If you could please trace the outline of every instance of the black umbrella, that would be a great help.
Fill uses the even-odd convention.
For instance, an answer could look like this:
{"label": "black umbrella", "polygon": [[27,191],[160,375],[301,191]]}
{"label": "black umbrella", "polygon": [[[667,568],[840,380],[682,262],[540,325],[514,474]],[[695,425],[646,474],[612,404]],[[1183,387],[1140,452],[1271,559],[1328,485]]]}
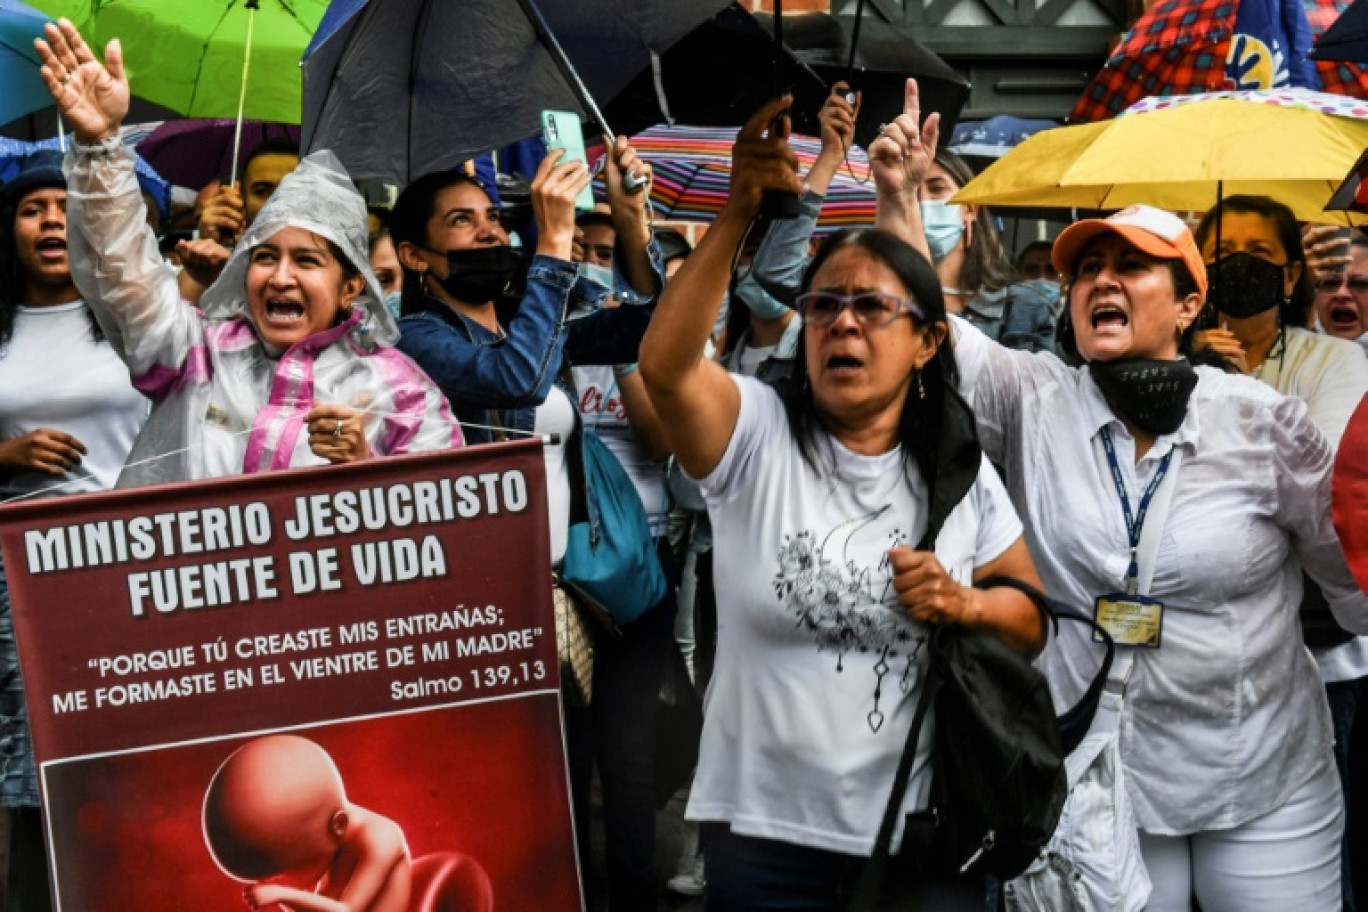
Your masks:
{"label": "black umbrella", "polygon": [[1368,63],[1368,0],[1355,0],[1335,20],[1315,44],[1309,55],[1313,60],[1332,61]]}
{"label": "black umbrella", "polygon": [[[783,24],[784,43],[798,60],[809,66],[829,85],[844,79],[862,93],[862,107],[856,124],[855,143],[867,147],[877,137],[879,125],[890,122],[903,112],[906,78],[914,76],[918,81],[922,111],[941,113],[940,134],[949,138],[971,90],[968,82],[933,52],[897,28],[871,16],[834,15],[811,13],[788,17]],[[824,95],[808,96],[795,92],[795,131],[815,135],[819,132],[817,117]],[[755,17],[764,27],[773,29],[773,18],[762,13]]]}
{"label": "black umbrella", "polygon": [[802,98],[823,98],[827,90],[826,82],[785,47],[776,68],[774,39],[770,30],[734,3],[698,26],[657,59],[604,107],[609,124],[622,133],[633,134],[656,124],[665,123],[704,127],[735,127],[743,125],[756,110],[775,97],[776,84]]}
{"label": "black umbrella", "polygon": [[[306,149],[331,148],[356,179],[376,178],[403,185],[420,174],[454,166],[479,153],[537,134],[543,109],[575,110],[592,119],[592,106],[566,76],[522,0],[333,0],[304,58],[303,138]],[[727,4],[725,0],[558,0],[536,6],[593,98],[611,98],[679,38]]]}

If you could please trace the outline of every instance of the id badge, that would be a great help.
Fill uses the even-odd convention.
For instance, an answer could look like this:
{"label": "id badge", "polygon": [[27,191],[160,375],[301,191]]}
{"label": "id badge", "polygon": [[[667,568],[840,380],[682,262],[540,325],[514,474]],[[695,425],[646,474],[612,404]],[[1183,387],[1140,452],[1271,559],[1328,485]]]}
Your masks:
{"label": "id badge", "polygon": [[[1095,604],[1095,621],[1110,634],[1118,646],[1160,648],[1164,605],[1160,602],[1147,596],[1112,593],[1097,597]],[[1093,633],[1094,642],[1104,642],[1098,633]]]}

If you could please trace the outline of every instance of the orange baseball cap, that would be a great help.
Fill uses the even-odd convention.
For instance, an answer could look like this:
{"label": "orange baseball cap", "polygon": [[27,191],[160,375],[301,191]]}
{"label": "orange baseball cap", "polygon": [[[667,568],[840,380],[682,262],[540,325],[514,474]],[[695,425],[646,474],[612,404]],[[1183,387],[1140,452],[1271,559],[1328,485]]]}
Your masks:
{"label": "orange baseball cap", "polygon": [[1085,247],[1100,234],[1115,233],[1148,255],[1162,259],[1181,259],[1192,275],[1204,301],[1208,290],[1206,268],[1192,233],[1181,219],[1169,212],[1145,205],[1133,205],[1104,219],[1087,219],[1076,222],[1064,230],[1055,241],[1051,254],[1052,263],[1061,274],[1073,277],[1077,260]]}

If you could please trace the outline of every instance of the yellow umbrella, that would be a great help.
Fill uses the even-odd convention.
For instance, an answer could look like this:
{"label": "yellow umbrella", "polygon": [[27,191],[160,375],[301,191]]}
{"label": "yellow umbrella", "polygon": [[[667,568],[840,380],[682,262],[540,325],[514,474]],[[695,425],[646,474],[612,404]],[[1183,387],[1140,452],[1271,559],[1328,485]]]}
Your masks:
{"label": "yellow umbrella", "polygon": [[1140,202],[1172,210],[1206,211],[1223,195],[1254,194],[1270,196],[1289,206],[1299,219],[1344,224],[1363,223],[1363,214],[1324,211],[1334,191],[1368,145],[1368,121],[1329,115],[1317,110],[1219,97],[1119,117],[1114,120],[1048,130],[1031,136],[963,188],[953,202],[1005,206],[1066,207],[1113,210]]}

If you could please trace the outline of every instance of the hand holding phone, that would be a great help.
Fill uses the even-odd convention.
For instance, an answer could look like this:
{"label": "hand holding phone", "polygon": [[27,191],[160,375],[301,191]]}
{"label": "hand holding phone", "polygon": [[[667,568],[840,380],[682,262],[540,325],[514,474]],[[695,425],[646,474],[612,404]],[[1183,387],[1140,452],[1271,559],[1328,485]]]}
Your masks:
{"label": "hand holding phone", "polygon": [[[541,114],[543,134],[548,150],[565,150],[560,163],[577,161],[588,165],[582,127],[578,113],[564,111],[546,110]],[[587,185],[576,198],[575,208],[582,211],[592,211],[594,207],[592,191]]]}

